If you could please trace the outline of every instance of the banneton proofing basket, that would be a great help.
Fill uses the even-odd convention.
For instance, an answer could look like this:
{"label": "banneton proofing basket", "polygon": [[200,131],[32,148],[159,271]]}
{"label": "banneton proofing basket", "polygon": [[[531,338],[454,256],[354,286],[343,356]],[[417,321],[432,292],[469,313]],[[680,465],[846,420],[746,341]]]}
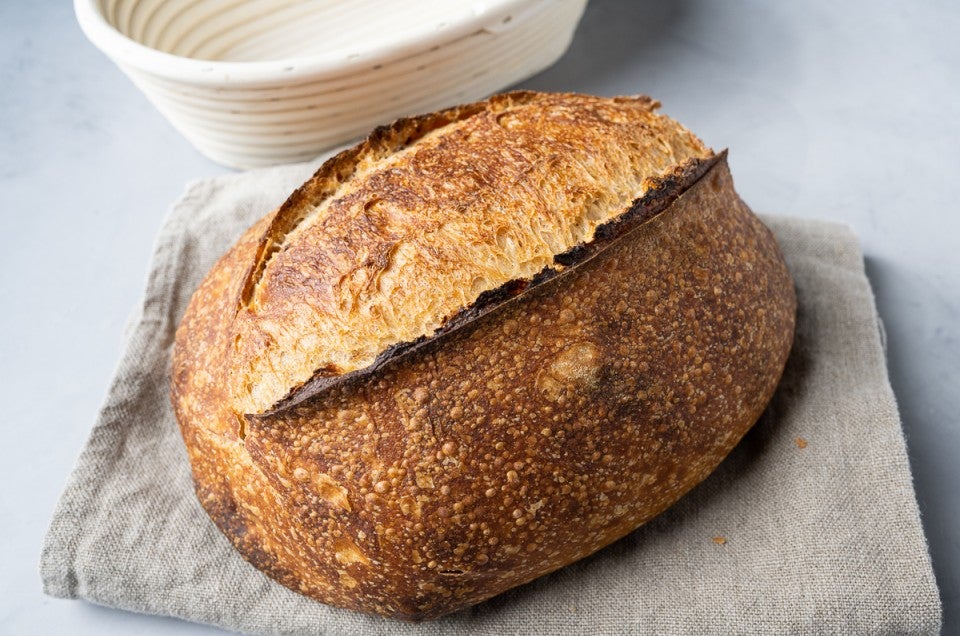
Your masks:
{"label": "banneton proofing basket", "polygon": [[240,169],[310,159],[323,150],[356,137],[399,116],[434,110],[459,102],[474,100],[532,75],[556,61],[566,49],[588,0],[73,0],[78,20],[87,37],[119,66],[167,118],[200,152],[217,162]]}

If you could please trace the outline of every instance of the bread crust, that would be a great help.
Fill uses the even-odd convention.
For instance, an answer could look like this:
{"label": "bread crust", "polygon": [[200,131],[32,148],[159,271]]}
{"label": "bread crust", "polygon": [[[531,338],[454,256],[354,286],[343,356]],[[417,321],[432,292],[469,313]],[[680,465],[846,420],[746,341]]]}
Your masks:
{"label": "bread crust", "polygon": [[699,160],[693,160],[662,177],[658,178],[646,194],[634,201],[630,207],[611,221],[597,227],[593,239],[554,256],[552,264],[544,268],[531,279],[513,279],[495,289],[483,293],[473,302],[448,319],[432,334],[410,341],[397,343],[386,348],[370,365],[358,370],[334,376],[321,372],[316,374],[303,384],[294,387],[290,393],[264,413],[244,415],[247,419],[277,415],[281,412],[344,383],[375,374],[388,364],[429,345],[437,346],[454,332],[468,325],[489,312],[500,309],[508,303],[516,302],[553,278],[569,276],[574,268],[580,267],[631,231],[667,208],[677,197],[698,180],[718,162],[726,158],[726,150],[721,155]]}
{"label": "bread crust", "polygon": [[[436,334],[386,348],[371,366],[334,377],[320,373],[269,408],[251,414],[238,409],[231,364],[237,325],[276,241],[304,199],[316,200],[316,177],[291,198],[294,202],[260,221],[220,260],[194,295],[176,336],[171,396],[191,462],[198,498],[215,523],[249,562],[288,587],[329,604],[409,620],[436,617],[476,603],[586,556],[629,532],[664,510],[710,473],[759,417],[779,380],[792,340],[796,303],[792,283],[772,235],[736,196],[724,154],[690,159],[650,183],[646,193],[614,220],[599,227],[591,242],[556,256],[550,268],[534,279],[508,283],[450,317]],[[341,162],[355,161],[360,147],[334,160],[318,173],[334,174]],[[483,103],[452,110],[467,118],[487,107]],[[418,119],[426,127],[451,119],[449,114]]]}
{"label": "bread crust", "polygon": [[385,348],[428,336],[483,293],[517,278],[530,278],[552,263],[552,256],[590,239],[596,225],[619,213],[645,191],[645,181],[663,176],[689,159],[707,159],[712,153],[693,134],[653,110],[656,104],[648,98],[604,98],[522,92],[496,96],[486,101],[409,119],[376,130],[365,143],[330,160],[284,204],[262,236],[239,299],[231,358],[233,399],[243,411],[262,412],[313,376],[337,377],[370,366]]}

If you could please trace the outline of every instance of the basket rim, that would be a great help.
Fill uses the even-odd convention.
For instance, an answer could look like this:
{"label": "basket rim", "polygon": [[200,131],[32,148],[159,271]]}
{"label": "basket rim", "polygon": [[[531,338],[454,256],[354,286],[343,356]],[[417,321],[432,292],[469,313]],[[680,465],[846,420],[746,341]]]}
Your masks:
{"label": "basket rim", "polygon": [[[109,23],[102,14],[99,0],[74,0],[74,10],[81,29],[90,41],[124,70],[128,69],[183,83],[214,87],[248,87],[289,84],[322,76],[366,69],[392,62],[445,45],[480,31],[487,31],[494,35],[506,30],[551,7],[562,6],[550,0],[490,0],[472,4],[473,10],[466,11],[444,29],[437,29],[429,22],[412,36],[371,46],[356,57],[346,58],[341,48],[319,55],[285,58],[275,60],[232,62],[191,58],[168,53],[137,42]],[[505,28],[501,20],[511,13],[517,17]]]}

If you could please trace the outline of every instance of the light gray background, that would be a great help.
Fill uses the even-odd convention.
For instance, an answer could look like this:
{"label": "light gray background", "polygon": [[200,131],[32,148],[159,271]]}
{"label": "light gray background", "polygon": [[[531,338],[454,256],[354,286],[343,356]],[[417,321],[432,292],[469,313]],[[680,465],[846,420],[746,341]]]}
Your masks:
{"label": "light gray background", "polygon": [[[960,633],[960,219],[960,2],[825,1],[592,0],[570,52],[554,67],[520,86],[608,94],[645,92],[663,101],[664,109],[718,149],[727,147],[740,194],[758,211],[845,220],[860,234],[888,339],[891,380],[901,407],[920,506],[945,607],[945,634]],[[226,172],[194,151],[106,58],[83,39],[67,1],[0,1],[0,365],[0,401],[5,411],[0,428],[0,633],[211,634],[220,630],[43,597],[37,567],[40,544],[56,500],[91,425],[117,359],[125,320],[139,297],[154,237],[168,208],[191,178]]]}

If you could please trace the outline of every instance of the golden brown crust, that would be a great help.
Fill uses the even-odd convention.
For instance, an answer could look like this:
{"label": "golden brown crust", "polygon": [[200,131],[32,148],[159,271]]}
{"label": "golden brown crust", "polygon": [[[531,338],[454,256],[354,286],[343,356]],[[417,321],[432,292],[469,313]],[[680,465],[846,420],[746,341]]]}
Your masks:
{"label": "golden brown crust", "polygon": [[516,278],[530,278],[551,263],[552,256],[591,238],[595,227],[615,215],[645,190],[645,183],[692,159],[709,157],[711,153],[697,138],[668,118],[654,113],[652,100],[511,92],[482,102],[398,122],[377,130],[365,143],[332,159],[285,203],[264,234],[240,295],[231,360],[234,399],[244,412],[262,412],[317,373],[333,377],[369,366],[386,347],[429,335],[483,293]]}
{"label": "golden brown crust", "polygon": [[[264,275],[255,273],[270,246],[260,238],[283,221],[284,210],[261,221],[218,263],[195,294],[176,336],[172,398],[192,463],[199,499],[217,525],[249,561],[288,587],[333,605],[408,619],[433,617],[463,608],[574,561],[619,538],[662,511],[709,474],[761,414],[778,380],[792,340],[795,300],[792,284],[773,237],[737,197],[723,154],[699,178],[686,180],[665,209],[563,272],[370,372],[356,374],[270,412],[246,419],[230,389],[238,302],[251,302],[250,281]],[[667,181],[651,182],[656,192],[665,192]],[[297,196],[312,197],[309,183]]]}
{"label": "golden brown crust", "polygon": [[344,374],[330,375],[322,369],[306,382],[296,387],[285,397],[263,414],[246,414],[247,419],[274,415],[346,382],[377,373],[385,366],[428,345],[439,346],[457,330],[470,324],[487,313],[500,309],[507,303],[517,302],[543,284],[556,277],[566,277],[637,227],[663,211],[719,161],[726,158],[726,150],[719,156],[692,160],[670,173],[650,180],[650,187],[644,195],[636,199],[628,209],[609,221],[597,226],[592,240],[580,243],[564,252],[554,255],[551,263],[530,279],[513,279],[497,288],[483,292],[471,303],[443,322],[442,326],[429,336],[423,336],[414,341],[396,343],[381,352],[371,365]]}

